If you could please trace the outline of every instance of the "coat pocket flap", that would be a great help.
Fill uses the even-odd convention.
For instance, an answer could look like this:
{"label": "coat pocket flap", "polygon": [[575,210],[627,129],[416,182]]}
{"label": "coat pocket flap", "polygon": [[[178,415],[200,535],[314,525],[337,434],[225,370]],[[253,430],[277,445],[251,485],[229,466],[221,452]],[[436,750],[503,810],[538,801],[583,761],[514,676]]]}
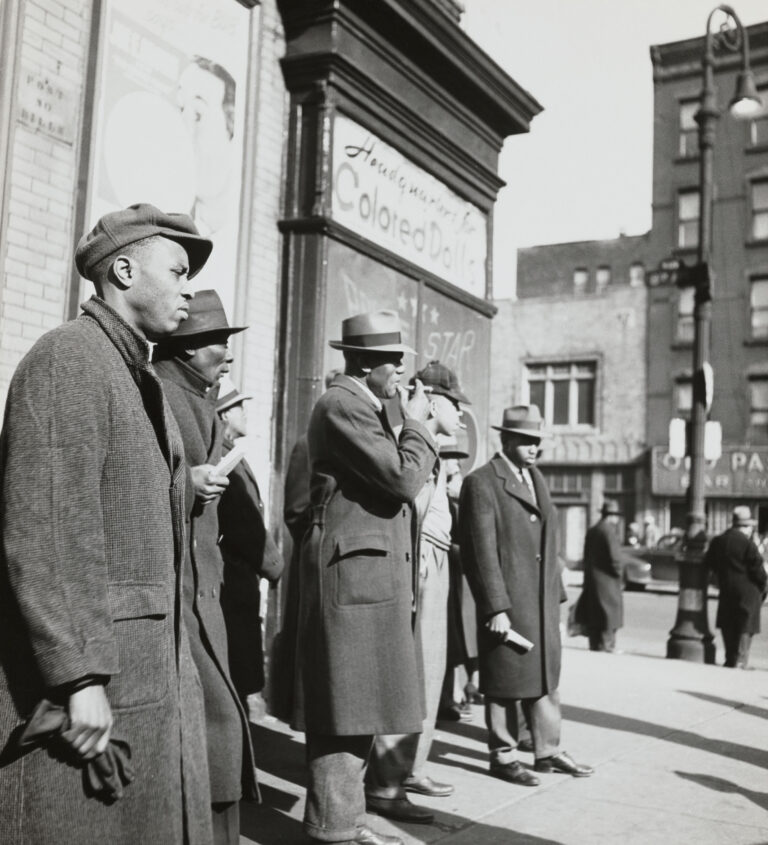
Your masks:
{"label": "coat pocket flap", "polygon": [[364,533],[351,535],[345,535],[337,538],[338,557],[345,557],[354,554],[364,553],[378,555],[383,555],[391,551],[391,542],[388,536],[379,532]]}
{"label": "coat pocket flap", "polygon": [[169,600],[166,587],[162,585],[128,584],[109,585],[109,603],[113,621],[136,618],[155,617],[163,617],[169,614]]}

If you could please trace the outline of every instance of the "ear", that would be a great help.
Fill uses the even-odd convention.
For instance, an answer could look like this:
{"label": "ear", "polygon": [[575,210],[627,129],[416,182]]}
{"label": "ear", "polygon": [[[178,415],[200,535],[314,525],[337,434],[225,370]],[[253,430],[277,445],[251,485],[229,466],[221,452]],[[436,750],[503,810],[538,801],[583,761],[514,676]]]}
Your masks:
{"label": "ear", "polygon": [[112,263],[111,267],[111,271],[115,281],[124,289],[129,289],[135,281],[136,269],[131,259],[127,256],[121,254],[116,257]]}

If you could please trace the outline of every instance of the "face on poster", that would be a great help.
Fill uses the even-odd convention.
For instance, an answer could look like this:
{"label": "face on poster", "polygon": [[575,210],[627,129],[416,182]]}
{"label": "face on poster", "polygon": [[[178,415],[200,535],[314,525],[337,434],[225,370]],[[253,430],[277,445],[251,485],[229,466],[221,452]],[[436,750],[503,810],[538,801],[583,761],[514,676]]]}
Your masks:
{"label": "face on poster", "polygon": [[103,45],[96,100],[94,173],[90,188],[89,226],[103,214],[137,202],[150,202],[165,211],[190,213],[201,233],[213,239],[214,249],[207,265],[194,280],[194,289],[216,288],[229,316],[233,320],[243,156],[243,130],[251,16],[259,11],[249,11],[233,0],[143,0],[106,0]]}

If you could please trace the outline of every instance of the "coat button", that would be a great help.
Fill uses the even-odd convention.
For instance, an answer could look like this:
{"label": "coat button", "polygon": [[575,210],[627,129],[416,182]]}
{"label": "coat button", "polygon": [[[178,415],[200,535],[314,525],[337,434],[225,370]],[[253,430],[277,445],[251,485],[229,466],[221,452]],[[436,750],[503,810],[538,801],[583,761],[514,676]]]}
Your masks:
{"label": "coat button", "polygon": [[530,521],[532,522],[536,522],[537,520],[537,518],[535,514],[531,514],[530,517]]}
{"label": "coat button", "polygon": [[217,593],[216,588],[212,588],[211,592],[211,596],[214,598],[216,598]]}
{"label": "coat button", "polygon": [[199,590],[198,593],[198,598],[202,600],[205,596],[205,594],[203,590]]}
{"label": "coat button", "polygon": [[405,553],[405,558],[406,562],[409,562],[411,558],[410,553],[408,552]]}
{"label": "coat button", "polygon": [[536,555],[536,561],[540,563],[542,560],[542,559],[541,555]]}

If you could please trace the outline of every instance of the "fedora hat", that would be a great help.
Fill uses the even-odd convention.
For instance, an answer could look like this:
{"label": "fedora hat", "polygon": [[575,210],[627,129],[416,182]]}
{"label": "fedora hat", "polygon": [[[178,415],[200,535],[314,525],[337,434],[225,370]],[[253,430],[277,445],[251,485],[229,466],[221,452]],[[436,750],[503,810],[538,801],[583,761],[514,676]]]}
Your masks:
{"label": "fedora hat", "polygon": [[208,238],[201,236],[191,217],[180,213],[165,213],[149,203],[139,203],[123,209],[105,214],[97,222],[92,230],[81,238],[75,252],[75,264],[81,276],[92,281],[95,268],[104,259],[129,245],[153,236],[161,236],[179,243],[187,253],[189,264],[188,278],[193,278],[204,266],[213,248],[213,242]]}
{"label": "fedora hat", "polygon": [[621,516],[621,511],[617,502],[613,500],[605,500],[601,508],[601,515],[604,516],[610,515],[614,515]]}
{"label": "fedora hat", "polygon": [[347,318],[342,321],[342,339],[329,341],[329,345],[335,349],[374,352],[408,353],[415,354],[414,350],[402,343],[401,338],[401,329],[399,317],[394,311],[382,310],[375,312],[364,313]]}
{"label": "fedora hat", "polygon": [[732,525],[735,527],[750,527],[755,525],[756,521],[752,516],[750,508],[744,505],[734,507],[732,514]]}
{"label": "fedora hat", "polygon": [[545,436],[542,430],[543,422],[539,408],[535,405],[518,405],[504,410],[501,426],[490,426],[494,429],[503,432],[516,433],[541,439]]}
{"label": "fedora hat", "polygon": [[201,335],[217,333],[233,334],[245,330],[248,326],[239,326],[233,327],[229,325],[225,311],[219,296],[215,290],[210,289],[197,292],[189,303],[189,311],[187,319],[183,321],[175,332],[168,336],[165,340],[173,341],[179,338],[184,338]]}
{"label": "fedora hat", "polygon": [[439,457],[446,459],[456,459],[461,460],[469,457],[469,453],[465,450],[460,448],[457,438],[454,436],[439,436]]}

